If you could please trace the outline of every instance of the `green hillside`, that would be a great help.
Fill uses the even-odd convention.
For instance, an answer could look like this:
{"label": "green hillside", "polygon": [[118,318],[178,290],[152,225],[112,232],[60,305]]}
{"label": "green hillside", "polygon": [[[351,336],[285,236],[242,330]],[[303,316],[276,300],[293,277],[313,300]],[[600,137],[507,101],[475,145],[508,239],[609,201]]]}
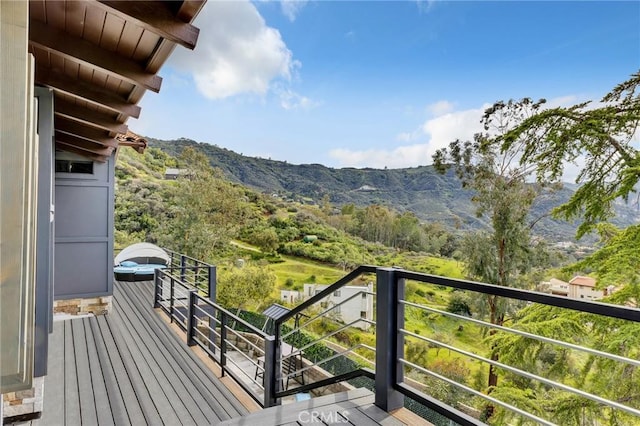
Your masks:
{"label": "green hillside", "polygon": [[[430,166],[400,169],[360,169],[350,168],[334,169],[318,164],[295,165],[285,162],[244,156],[227,149],[186,139],[165,141],[149,138],[150,144],[173,156],[178,155],[186,147],[194,147],[206,154],[212,166],[220,169],[228,179],[269,194],[278,194],[285,198],[319,203],[326,196],[333,205],[340,207],[351,203],[360,207],[375,204],[387,206],[399,212],[410,211],[423,221],[441,223],[451,230],[467,230],[484,228],[487,224],[475,215],[475,209],[470,200],[472,194],[463,188],[459,180],[452,174],[440,175]],[[532,218],[544,217],[536,225],[534,233],[552,242],[573,241],[577,225],[550,218],[549,213],[552,208],[566,201],[575,190],[575,186],[569,184],[553,196],[537,203],[534,207]],[[621,226],[627,226],[640,220],[640,211],[621,202],[617,210],[619,215],[613,222]],[[586,237],[585,241],[594,241]]]}

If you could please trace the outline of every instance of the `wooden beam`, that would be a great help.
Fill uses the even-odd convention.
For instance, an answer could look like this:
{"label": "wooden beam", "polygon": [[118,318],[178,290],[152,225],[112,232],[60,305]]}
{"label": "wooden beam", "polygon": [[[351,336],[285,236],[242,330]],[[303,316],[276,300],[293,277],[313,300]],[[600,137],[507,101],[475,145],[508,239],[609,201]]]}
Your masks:
{"label": "wooden beam", "polygon": [[104,88],[96,86],[42,66],[36,67],[36,74],[35,79],[37,83],[88,101],[108,108],[127,116],[138,118],[140,113],[141,108],[137,105],[131,103],[122,97]]}
{"label": "wooden beam", "polygon": [[185,22],[191,22],[197,14],[202,8],[206,0],[184,0],[178,11],[176,15],[179,19]]}
{"label": "wooden beam", "polygon": [[56,143],[62,144],[75,147],[84,151],[103,156],[109,156],[113,151],[113,147],[106,147],[99,144],[94,143],[76,136],[57,131],[55,133],[55,139]]}
{"label": "wooden beam", "polygon": [[67,119],[63,117],[55,117],[54,126],[56,131],[74,135],[93,142],[96,144],[107,147],[112,147],[114,148],[118,146],[118,142],[115,138],[110,136],[103,131],[90,127],[84,125],[72,120]]}
{"label": "wooden beam", "polygon": [[155,92],[159,92],[162,78],[145,70],[143,66],[132,60],[121,56],[116,53],[101,48],[86,40],[72,36],[67,33],[53,28],[39,21],[31,20],[29,27],[30,45],[38,47],[48,52],[52,52],[70,60],[98,68],[106,73],[135,85],[140,85]]}
{"label": "wooden beam", "polygon": [[117,122],[113,116],[97,111],[84,108],[57,96],[55,99],[55,116],[62,117],[82,123],[89,126],[115,133],[126,133],[128,126],[123,123]]}
{"label": "wooden beam", "polygon": [[103,163],[107,161],[108,157],[106,156],[94,154],[71,145],[66,144],[61,142],[56,142],[55,146],[57,150],[68,151],[82,156],[89,159]]}
{"label": "wooden beam", "polygon": [[184,22],[174,15],[171,9],[171,3],[163,1],[159,2],[143,1],[122,1],[100,0],[98,4],[101,4],[107,12],[112,13],[127,21],[135,21],[136,24],[169,40],[190,49],[194,49],[196,44],[199,33],[199,29],[189,23]]}

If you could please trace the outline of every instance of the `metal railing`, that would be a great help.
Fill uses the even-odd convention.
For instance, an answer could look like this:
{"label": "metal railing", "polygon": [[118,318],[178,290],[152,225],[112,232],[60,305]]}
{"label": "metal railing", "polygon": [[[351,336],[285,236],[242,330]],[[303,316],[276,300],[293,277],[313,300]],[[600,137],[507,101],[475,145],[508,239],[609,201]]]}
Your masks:
{"label": "metal railing", "polygon": [[[275,321],[274,334],[277,352],[286,341],[293,343],[298,340],[298,344],[289,355],[275,358],[272,368],[277,372],[283,371],[277,361],[284,362],[289,357],[299,356],[304,359],[310,358],[309,353],[314,346],[321,345],[326,348],[325,342],[334,337],[357,328],[362,332],[376,327],[376,322],[373,318],[359,317],[344,320],[342,312],[348,310],[350,304],[363,300],[375,299],[376,294],[365,289],[355,290],[351,295],[336,302],[328,302],[337,291],[341,290],[364,275],[375,273],[375,267],[365,265],[357,268],[333,284],[328,286]],[[329,363],[336,365],[329,377],[311,381],[293,389],[285,389],[281,387],[282,379],[265,385],[273,388],[269,391],[275,398],[269,402],[271,406],[277,404],[281,398],[297,393],[311,391],[318,388],[361,377],[374,378],[375,372],[369,367],[375,367],[375,362],[370,359],[375,356],[376,348],[366,344],[357,343],[344,347],[333,339],[330,350],[325,350],[323,357],[302,364],[298,370],[282,375],[285,379],[306,374],[321,368],[326,372]],[[324,332],[320,333],[309,330],[317,322],[322,322]],[[303,343],[295,336],[301,334],[309,336]],[[300,317],[308,318],[300,324]],[[368,356],[364,356],[360,353],[365,352]],[[313,312],[308,315],[304,312]]]}
{"label": "metal railing", "polygon": [[[274,380],[274,372],[270,368],[273,363],[267,363],[263,361],[275,355],[275,343],[273,338],[202,294],[199,289],[181,280],[181,268],[156,269],[154,280],[154,307],[163,310],[169,317],[171,322],[177,324],[186,334],[188,345],[200,347],[219,364],[222,374],[231,376],[255,401],[264,406],[266,397],[263,383]],[[239,332],[233,324],[240,325],[250,332]]]}
{"label": "metal railing", "polygon": [[[277,321],[275,334],[276,344],[313,321],[327,317],[331,308],[314,315],[302,325],[291,331],[282,332],[282,324],[310,310],[333,292],[342,288],[363,274],[376,273],[376,320],[376,343],[370,352],[375,354],[374,373],[367,369],[356,370],[334,380],[346,380],[360,376],[374,377],[375,383],[375,404],[388,411],[403,407],[405,396],[459,424],[468,425],[482,424],[477,413],[470,415],[468,410],[461,411],[429,395],[425,386],[407,376],[407,371],[413,371],[412,376],[427,377],[440,381],[471,397],[484,400],[486,404],[501,408],[520,418],[540,424],[554,424],[552,420],[511,403],[492,396],[486,389],[479,390],[431,370],[425,365],[412,361],[406,354],[407,342],[419,342],[431,348],[440,348],[460,358],[493,367],[503,374],[510,374],[597,404],[640,419],[640,410],[636,407],[589,392],[572,383],[566,383],[544,377],[536,371],[505,364],[490,356],[482,356],[467,350],[408,329],[405,325],[407,313],[411,310],[444,317],[486,329],[489,335],[496,332],[511,334],[568,350],[577,351],[591,357],[599,357],[636,368],[640,366],[639,360],[612,353],[490,322],[481,319],[453,313],[405,299],[406,281],[458,290],[463,290],[481,295],[511,299],[524,305],[538,304],[571,310],[584,315],[592,314],[640,323],[640,309],[582,300],[464,280],[460,280],[390,268],[378,268],[371,266],[362,266],[317,295],[310,298]],[[329,381],[308,384],[293,391],[308,390],[324,385]],[[339,329],[315,339],[313,343],[322,342],[343,329]],[[276,397],[284,396],[293,392],[276,389],[272,394]],[[277,387],[279,383],[275,382],[271,386]],[[344,328],[354,324],[343,324]],[[586,316],[583,321],[590,321]]]}
{"label": "metal railing", "polygon": [[[482,389],[433,370],[428,364],[412,357],[407,351],[409,343],[444,350],[465,362],[472,362],[529,381],[547,389],[554,389],[596,405],[640,420],[640,411],[635,401],[619,401],[586,389],[576,380],[567,381],[545,377],[543,372],[520,365],[511,365],[491,355],[491,343],[487,343],[487,357],[432,335],[424,335],[406,325],[407,318],[423,315],[427,325],[441,318],[458,322],[476,331],[479,339],[492,336],[511,335],[576,353],[575,359],[583,360],[587,357],[603,359],[635,369],[640,367],[640,360],[598,348],[583,346],[579,340],[570,341],[521,328],[517,324],[493,324],[480,314],[475,317],[449,312],[433,305],[405,297],[406,283],[410,281],[421,285],[472,292],[476,295],[510,299],[525,306],[541,305],[573,311],[584,322],[594,321],[591,314],[640,324],[640,309],[582,300],[464,280],[453,279],[392,268],[361,266],[275,320],[274,335],[270,336],[204,296],[198,288],[183,280],[182,269],[189,267],[183,264],[179,267],[158,271],[155,282],[155,306],[161,309],[186,332],[189,344],[199,346],[221,365],[223,373],[231,376],[257,401],[265,407],[276,405],[286,396],[362,377],[372,379],[376,406],[388,411],[403,407],[406,397],[458,424],[467,425],[483,424],[478,413],[458,405],[454,407],[430,395],[427,380],[436,380],[463,394],[509,413],[515,419],[544,424],[555,424],[546,413],[534,412],[516,402],[501,399],[489,389]],[[337,359],[354,360],[354,368],[289,389],[285,385],[287,380],[324,367]],[[340,319],[336,311],[355,299],[373,297],[375,305],[375,319],[362,318],[346,321]],[[375,275],[375,293],[364,289],[339,302],[318,307],[332,295],[363,275]],[[357,342],[342,346],[332,338],[363,324],[375,328],[375,346]],[[312,360],[308,354],[319,345],[332,348],[329,356]],[[246,333],[238,331],[232,324],[241,324]],[[297,357],[305,362],[288,362]],[[293,371],[284,365],[294,366]]]}
{"label": "metal railing", "polygon": [[215,295],[215,291],[211,294],[210,289],[215,289],[216,283],[216,266],[199,260],[184,254],[178,253],[166,248],[162,248],[170,255],[169,269],[174,270],[179,270],[179,277],[181,282],[205,292],[207,296]]}

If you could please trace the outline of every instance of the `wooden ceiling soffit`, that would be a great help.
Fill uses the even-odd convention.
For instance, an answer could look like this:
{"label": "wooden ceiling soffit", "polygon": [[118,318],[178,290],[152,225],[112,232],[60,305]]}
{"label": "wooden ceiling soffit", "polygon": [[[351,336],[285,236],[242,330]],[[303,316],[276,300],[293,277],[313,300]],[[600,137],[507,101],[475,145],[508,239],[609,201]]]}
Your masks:
{"label": "wooden ceiling soffit", "polygon": [[63,117],[95,128],[104,130],[115,133],[126,133],[128,127],[126,124],[117,122],[113,117],[107,114],[81,107],[73,103],[59,97],[56,97],[55,102],[55,115],[58,117]]}
{"label": "wooden ceiling soffit", "polygon": [[61,117],[55,117],[55,129],[64,133],[75,135],[79,137],[93,142],[96,144],[107,147],[112,147],[114,148],[118,146],[118,142],[115,138],[110,136],[103,131],[83,125],[77,122]]}
{"label": "wooden ceiling soffit", "polygon": [[206,0],[184,0],[177,13],[178,18],[185,22],[190,22],[194,17],[202,8]]}
{"label": "wooden ceiling soffit", "polygon": [[141,108],[137,105],[131,103],[122,97],[109,90],[81,81],[59,72],[54,71],[45,67],[37,66],[35,78],[36,83],[50,87],[54,89],[102,106],[106,107],[124,115],[131,117],[138,118],[140,113]]}
{"label": "wooden ceiling soffit", "polygon": [[63,142],[56,141],[56,145],[55,146],[57,150],[68,151],[80,155],[89,159],[103,163],[107,161],[108,156],[100,155],[93,153]]}
{"label": "wooden ceiling soffit", "polygon": [[199,29],[189,23],[183,21],[173,14],[171,2],[163,1],[159,2],[139,1],[101,1],[97,4],[103,6],[107,12],[113,13],[125,20],[130,21],[135,20],[137,25],[143,28],[159,35],[166,39],[190,49],[194,49],[199,35]]}
{"label": "wooden ceiling soffit", "polygon": [[145,71],[144,67],[132,60],[97,46],[90,42],[70,35],[62,31],[54,29],[39,21],[31,20],[29,27],[29,34],[30,44],[68,59],[79,63],[98,68],[108,74],[124,80],[135,85],[140,85],[155,92],[159,92],[162,78],[152,73]]}
{"label": "wooden ceiling soffit", "polygon": [[75,135],[69,134],[56,130],[55,133],[55,142],[67,146],[71,146],[87,152],[102,156],[109,156],[113,151],[112,147],[103,146],[94,142],[81,138]]}

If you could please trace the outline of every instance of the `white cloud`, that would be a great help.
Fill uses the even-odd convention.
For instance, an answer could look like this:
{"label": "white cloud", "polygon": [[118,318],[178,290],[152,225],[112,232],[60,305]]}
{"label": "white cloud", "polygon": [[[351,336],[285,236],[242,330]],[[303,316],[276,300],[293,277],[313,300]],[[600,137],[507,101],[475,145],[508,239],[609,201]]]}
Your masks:
{"label": "white cloud", "polygon": [[430,136],[430,140],[429,144],[433,149],[433,154],[438,149],[446,146],[455,139],[468,140],[472,139],[474,134],[483,130],[482,125],[480,121],[484,112],[490,105],[486,104],[479,108],[447,113],[427,120],[422,126],[423,133]]}
{"label": "white cloud", "polygon": [[[427,120],[414,132],[400,133],[396,138],[402,142],[408,142],[420,139],[427,139],[427,142],[403,145],[392,149],[374,149],[364,150],[334,149],[328,154],[339,162],[341,166],[358,167],[383,167],[394,168],[413,167],[432,163],[432,156],[439,149],[445,147],[455,139],[471,139],[474,134],[482,130],[480,119],[488,103],[480,108],[446,113]],[[445,100],[433,105],[439,105],[439,111],[445,111],[444,105],[448,108],[453,105]]]}
{"label": "white cloud", "polygon": [[307,0],[280,0],[281,8],[283,14],[292,22],[296,19],[301,10],[307,2]]}
{"label": "white cloud", "polygon": [[319,103],[314,101],[307,97],[299,94],[288,88],[280,87],[274,90],[279,98],[281,107],[287,110],[296,109],[310,109],[315,107],[319,105]]}
{"label": "white cloud", "polygon": [[401,168],[422,165],[432,163],[429,154],[429,144],[417,144],[412,145],[401,146],[391,150],[379,149],[373,149],[358,151],[346,149],[335,149],[330,151],[329,155],[340,163],[341,167]]}
{"label": "white cloud", "polygon": [[292,53],[285,44],[278,30],[267,26],[265,21],[251,2],[239,1],[214,1],[207,3],[194,24],[201,29],[195,53],[182,49],[177,49],[171,59],[172,65],[178,69],[191,73],[198,89],[205,96],[212,99],[220,99],[244,93],[267,94],[273,80],[289,81],[300,63],[294,60]]}
{"label": "white cloud", "polygon": [[438,116],[454,111],[454,103],[444,100],[442,100],[435,103],[431,104],[427,106],[427,111],[434,116]]}

